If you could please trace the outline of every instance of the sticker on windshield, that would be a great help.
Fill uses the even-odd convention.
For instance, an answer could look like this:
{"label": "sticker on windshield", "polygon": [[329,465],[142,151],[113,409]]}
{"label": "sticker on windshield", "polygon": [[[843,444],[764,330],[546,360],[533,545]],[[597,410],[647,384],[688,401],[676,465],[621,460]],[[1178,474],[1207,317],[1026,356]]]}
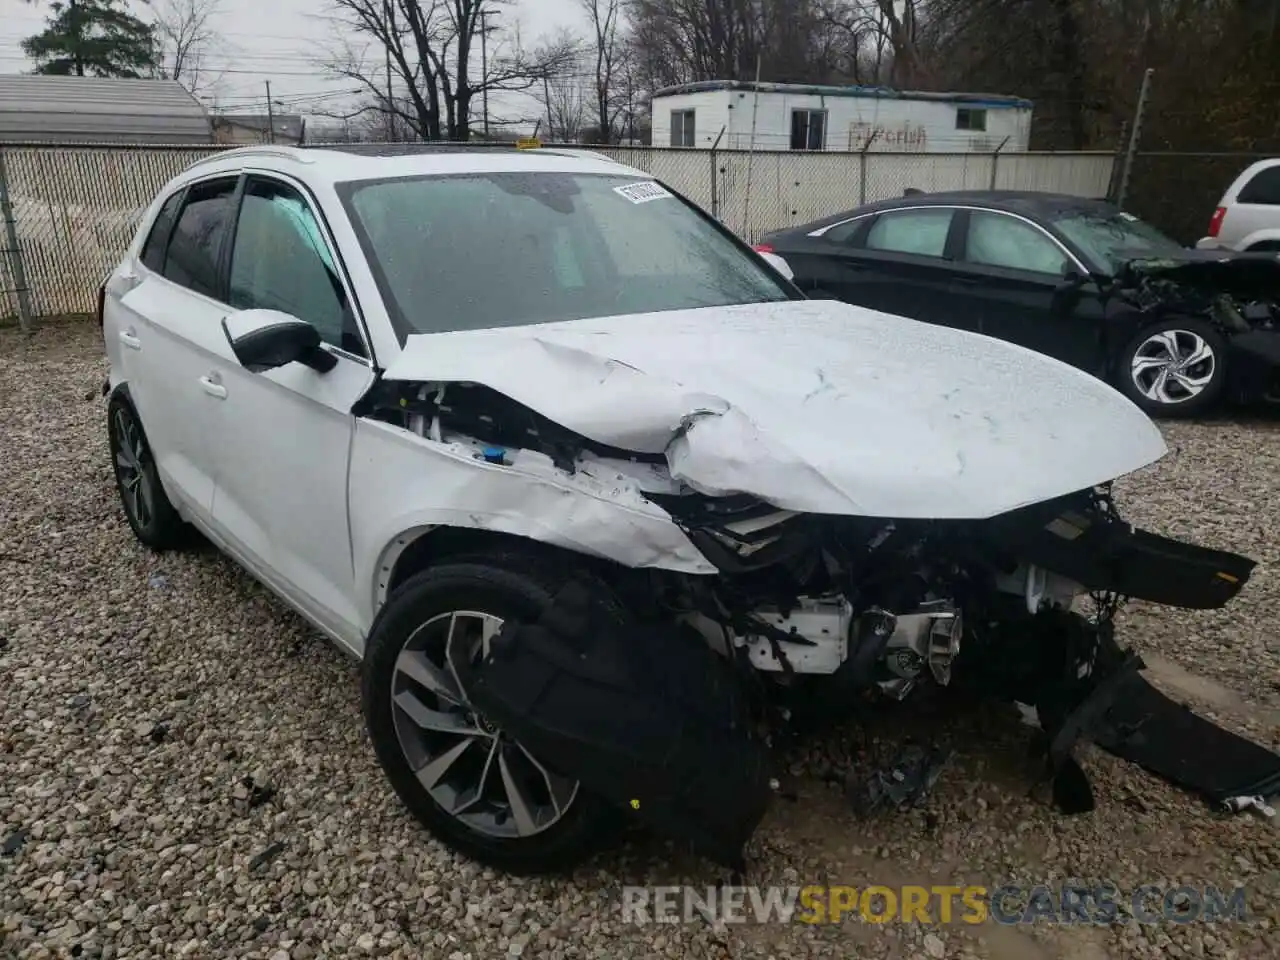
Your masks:
{"label": "sticker on windshield", "polygon": [[639,204],[659,199],[672,197],[671,193],[654,181],[645,181],[637,182],[614,188],[614,191],[635,204]]}

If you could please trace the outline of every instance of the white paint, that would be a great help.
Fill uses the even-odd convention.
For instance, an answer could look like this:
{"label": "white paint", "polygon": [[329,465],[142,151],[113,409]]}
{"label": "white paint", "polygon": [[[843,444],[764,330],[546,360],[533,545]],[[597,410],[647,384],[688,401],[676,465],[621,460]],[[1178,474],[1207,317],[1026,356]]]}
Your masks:
{"label": "white paint", "polygon": [[[757,150],[790,150],[792,115],[794,110],[824,110],[828,114],[824,151],[861,151],[874,131],[871,152],[966,153],[991,153],[1005,142],[1004,151],[1021,152],[1028,148],[1032,108],[1015,104],[1005,105],[1000,99],[971,103],[912,98],[908,92],[896,97],[864,95],[825,95],[807,91],[803,86],[769,85],[779,90],[759,93],[754,145]],[[752,143],[753,91],[739,90],[712,90],[655,96],[653,100],[653,146],[671,147],[671,113],[694,110],[695,148],[709,149],[724,128],[721,149],[748,149]],[[986,131],[973,131],[957,129],[957,109],[986,109]]]}
{"label": "white paint", "polygon": [[1091,375],[1013,344],[829,301],[795,301],[408,337],[404,354],[385,371],[388,379],[484,383],[590,439],[644,453],[665,453],[674,477],[707,494],[749,493],[785,509],[834,514],[929,518],[983,518],[1104,482],[1154,462],[1168,449],[1155,425],[1129,400]]}
{"label": "white paint", "polygon": [[[126,257],[108,281],[104,328],[112,384],[127,382],[155,452],[166,490],[183,515],[326,634],[358,656],[385,588],[392,561],[416,538],[444,525],[522,536],[628,565],[708,575],[716,571],[666,513],[642,494],[688,488],[752,493],[787,511],[978,518],[1110,479],[1151,462],[1165,452],[1158,431],[1130,402],[1086,374],[1009,344],[833,303],[787,302],[412,337],[401,347],[337,194],[337,184],[353,179],[493,171],[621,173],[646,182],[650,177],[602,158],[536,151],[371,158],[327,151],[262,148],[224,153],[187,169],[156,198]],[[396,379],[485,383],[583,435],[621,448],[665,455],[669,469],[584,454],[570,474],[533,450],[509,449],[502,465],[485,462],[474,440],[452,434],[448,422],[415,432],[349,413],[374,379],[372,364],[345,354],[324,374],[295,362],[265,373],[248,372],[237,362],[222,325],[239,332],[263,321],[150,273],[137,256],[160,201],[185,184],[246,171],[260,172],[301,186],[324,217],[326,243],[341,264],[374,363]]]}

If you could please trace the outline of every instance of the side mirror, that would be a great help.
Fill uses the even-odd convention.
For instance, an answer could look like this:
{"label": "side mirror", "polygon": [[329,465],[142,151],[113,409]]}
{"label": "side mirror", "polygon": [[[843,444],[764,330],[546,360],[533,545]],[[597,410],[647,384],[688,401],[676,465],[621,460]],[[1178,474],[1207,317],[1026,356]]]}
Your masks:
{"label": "side mirror", "polygon": [[1090,281],[1090,277],[1082,274],[1071,267],[1060,279],[1053,293],[1051,310],[1056,314],[1070,313],[1079,301],[1082,289]]}
{"label": "side mirror", "polygon": [[253,372],[264,372],[297,361],[321,373],[332,369],[338,363],[334,356],[322,348],[319,334],[313,326],[286,313],[267,309],[251,309],[225,316],[221,325],[236,357],[245,368]]}
{"label": "side mirror", "polygon": [[759,252],[760,256],[788,280],[794,280],[794,273],[785,259],[775,253],[763,252]]}

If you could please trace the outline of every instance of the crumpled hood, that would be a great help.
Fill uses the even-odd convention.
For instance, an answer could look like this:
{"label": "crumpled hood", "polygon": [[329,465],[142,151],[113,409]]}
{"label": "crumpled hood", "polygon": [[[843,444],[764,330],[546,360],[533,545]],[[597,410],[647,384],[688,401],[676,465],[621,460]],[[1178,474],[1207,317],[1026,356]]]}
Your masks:
{"label": "crumpled hood", "polygon": [[408,337],[404,351],[385,371],[386,380],[483,383],[593,441],[643,453],[665,453],[673,476],[705,494],[748,493],[786,509],[808,512],[906,518],[983,518],[1111,480],[1158,460],[1168,450],[1156,426],[1127,398],[1093,377],[1050,358],[1001,341],[831,301],[788,301]]}

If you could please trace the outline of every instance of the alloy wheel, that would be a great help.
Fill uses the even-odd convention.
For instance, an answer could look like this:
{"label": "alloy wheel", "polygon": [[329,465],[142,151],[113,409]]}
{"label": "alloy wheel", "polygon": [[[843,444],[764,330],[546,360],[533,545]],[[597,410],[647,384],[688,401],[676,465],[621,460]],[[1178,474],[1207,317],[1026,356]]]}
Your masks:
{"label": "alloy wheel", "polygon": [[1213,349],[1203,337],[1192,331],[1181,329],[1169,329],[1152,334],[1136,350],[1131,361],[1131,375],[1136,388],[1150,400],[1163,404],[1178,404],[1199,396],[1212,382],[1217,371],[1217,359]]}
{"label": "alloy wheel", "polygon": [[459,656],[476,663],[488,653],[489,643],[502,627],[502,618],[476,611],[455,611],[434,616],[414,631],[398,655],[393,672],[391,693],[394,728],[402,752],[421,785],[443,810],[479,834],[498,839],[526,838],[543,832],[561,820],[577,796],[579,783],[551,772],[512,737],[474,710],[467,700],[453,665]]}
{"label": "alloy wheel", "polygon": [[113,411],[116,441],[115,460],[118,479],[124,505],[131,518],[139,528],[145,529],[150,526],[155,516],[154,494],[151,483],[151,463],[149,451],[135,418],[122,406]]}

